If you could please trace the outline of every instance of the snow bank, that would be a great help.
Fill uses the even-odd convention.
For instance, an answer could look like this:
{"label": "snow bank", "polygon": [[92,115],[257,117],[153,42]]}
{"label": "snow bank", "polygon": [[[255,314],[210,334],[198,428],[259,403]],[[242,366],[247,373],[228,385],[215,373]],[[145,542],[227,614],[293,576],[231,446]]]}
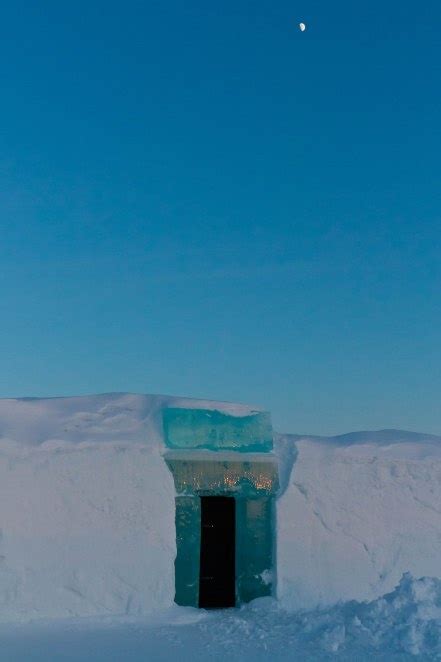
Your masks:
{"label": "snow bank", "polygon": [[417,576],[440,576],[441,560],[441,439],[431,436],[393,431],[376,433],[361,433],[332,438],[281,437],[278,442],[285,458],[287,446],[296,449],[295,463],[277,507],[278,532],[277,537],[278,591],[282,605],[291,609],[308,608],[349,600],[371,600],[394,588],[405,571]]}
{"label": "snow bank", "polygon": [[161,455],[163,446],[161,410],[166,406],[194,406],[218,409],[245,416],[251,410],[245,406],[175,398],[123,394],[98,396],[46,399],[0,400],[0,622],[20,619],[113,614],[143,614],[170,606],[174,599],[175,517],[173,479]]}
{"label": "snow bank", "polygon": [[269,599],[259,599],[237,612],[225,613],[224,617],[216,618],[216,627],[203,621],[195,626],[202,633],[210,629],[213,648],[211,656],[218,652],[224,648],[225,660],[228,656],[226,643],[233,650],[237,647],[241,650],[237,659],[292,660],[331,660],[334,653],[341,660],[398,659],[402,660],[420,656],[430,660],[441,659],[441,580],[433,578],[414,579],[407,573],[392,592],[367,603],[352,601],[327,608],[295,613],[285,610]]}
{"label": "snow bank", "polygon": [[349,603],[338,607],[323,615],[332,619],[334,632],[339,631],[341,636],[334,640],[333,651],[343,647],[353,647],[357,644],[359,648],[386,651],[393,653],[407,653],[412,655],[425,656],[432,660],[441,658],[441,580],[425,577],[416,580],[407,572],[395,590],[376,600],[366,604]]}

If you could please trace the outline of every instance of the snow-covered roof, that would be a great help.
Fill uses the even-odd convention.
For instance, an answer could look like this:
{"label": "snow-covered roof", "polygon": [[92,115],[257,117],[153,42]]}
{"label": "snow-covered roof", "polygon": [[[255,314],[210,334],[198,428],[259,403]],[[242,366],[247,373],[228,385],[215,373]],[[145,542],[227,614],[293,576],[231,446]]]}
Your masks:
{"label": "snow-covered roof", "polygon": [[0,443],[4,446],[8,444],[30,446],[42,446],[51,447],[55,445],[104,442],[139,443],[162,443],[162,410],[167,407],[179,407],[217,410],[237,417],[246,416],[260,409],[242,404],[159,395],[146,395],[127,393],[111,393],[97,395],[49,398],[0,399]]}

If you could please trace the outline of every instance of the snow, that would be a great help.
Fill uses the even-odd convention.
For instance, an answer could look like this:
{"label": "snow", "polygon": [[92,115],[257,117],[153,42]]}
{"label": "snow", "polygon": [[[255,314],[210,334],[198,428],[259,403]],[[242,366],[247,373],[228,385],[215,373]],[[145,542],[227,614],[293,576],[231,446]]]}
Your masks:
{"label": "snow", "polygon": [[278,595],[285,608],[296,609],[330,605],[342,600],[371,600],[393,589],[404,572],[410,572],[415,576],[440,576],[441,560],[441,438],[397,431],[386,431],[382,433],[357,433],[334,438],[281,437],[279,443],[286,462],[286,447],[295,444],[297,454],[284,492],[277,503],[277,547]]}
{"label": "snow", "polygon": [[31,450],[20,455],[2,455],[0,462],[0,481],[2,492],[0,515],[2,534],[0,541],[0,621],[24,618],[82,616],[110,613],[143,613],[170,605],[174,594],[173,565],[175,553],[174,528],[174,488],[172,479],[159,453],[141,445],[122,446],[109,443],[101,446],[91,444],[47,450]]}
{"label": "snow", "polygon": [[146,660],[169,662],[179,659],[200,662],[229,660],[233,662],[247,660],[281,662],[295,660],[325,661],[330,660],[366,662],[373,659],[384,662],[441,659],[441,581],[433,578],[414,579],[406,574],[394,591],[369,603],[351,602],[323,609],[293,613],[285,610],[273,599],[259,599],[240,609],[210,612],[174,607],[148,619],[95,620],[91,619],[48,622],[0,627],[1,662],[46,662],[49,658],[62,662],[120,662],[140,662]]}

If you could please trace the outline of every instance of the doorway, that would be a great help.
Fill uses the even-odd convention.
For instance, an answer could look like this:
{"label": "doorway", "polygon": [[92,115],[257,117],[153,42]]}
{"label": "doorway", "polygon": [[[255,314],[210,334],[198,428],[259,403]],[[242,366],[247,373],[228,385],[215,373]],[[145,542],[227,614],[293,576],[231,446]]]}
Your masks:
{"label": "doorway", "polygon": [[236,602],[235,569],[235,549],[236,503],[234,497],[216,497],[201,497],[201,533],[199,589],[199,607],[209,609],[234,607]]}

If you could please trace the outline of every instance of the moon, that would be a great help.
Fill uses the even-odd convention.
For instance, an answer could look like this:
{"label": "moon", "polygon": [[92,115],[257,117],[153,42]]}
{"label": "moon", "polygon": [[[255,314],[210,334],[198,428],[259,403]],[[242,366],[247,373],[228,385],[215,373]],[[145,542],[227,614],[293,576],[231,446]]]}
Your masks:
{"label": "moon", "polygon": [[299,23],[299,27],[302,33],[303,32],[306,30],[306,24],[302,22]]}

